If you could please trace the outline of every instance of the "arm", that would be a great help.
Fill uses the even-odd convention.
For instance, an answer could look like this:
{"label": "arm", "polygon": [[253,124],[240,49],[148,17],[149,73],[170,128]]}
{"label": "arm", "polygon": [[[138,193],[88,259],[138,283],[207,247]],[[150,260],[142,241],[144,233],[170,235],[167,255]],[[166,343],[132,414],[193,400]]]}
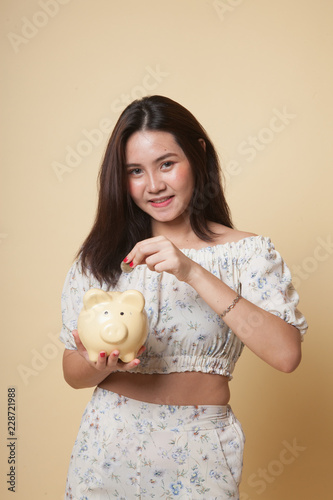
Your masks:
{"label": "arm", "polygon": [[[296,328],[275,315],[264,310],[242,297],[235,306],[223,319],[231,329],[249,349],[274,368],[288,373],[296,369],[301,360],[301,337],[299,332]],[[230,305],[237,295],[234,291],[219,279],[196,263],[192,262],[186,282],[193,287],[204,300],[216,313],[221,314]]]}
{"label": "arm", "polygon": [[[245,299],[241,298],[234,308],[223,318],[225,322],[246,346],[267,363],[273,367],[284,372],[291,372],[297,367],[301,359],[301,337],[299,332],[296,328],[280,318]],[[149,269],[159,272],[168,272],[174,275],[178,279],[187,283],[194,288],[203,300],[218,314],[222,314],[236,297],[236,293],[218,278],[198,264],[187,257],[166,238],[159,236],[138,243],[127,256],[127,262],[133,262],[133,266],[142,263],[146,263]]]}
{"label": "arm", "polygon": [[[77,331],[72,331],[77,348],[77,350],[73,350],[65,349],[63,356],[63,371],[66,382],[75,389],[93,387],[100,383],[113,372],[117,370],[126,371],[135,367],[140,363],[139,359],[135,359],[128,363],[124,363],[118,361],[119,351],[114,350],[107,358],[103,350],[99,355],[97,362],[90,362],[87,352],[80,340]],[[143,346],[139,351],[138,355],[142,353],[144,349]]]}

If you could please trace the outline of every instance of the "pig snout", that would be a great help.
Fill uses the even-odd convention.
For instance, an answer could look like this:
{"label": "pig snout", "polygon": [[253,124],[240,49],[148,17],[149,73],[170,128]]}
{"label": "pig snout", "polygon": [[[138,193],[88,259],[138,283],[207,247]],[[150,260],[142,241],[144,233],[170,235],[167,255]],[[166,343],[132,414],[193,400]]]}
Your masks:
{"label": "pig snout", "polygon": [[128,330],[125,324],[118,322],[109,323],[102,328],[100,334],[101,338],[106,342],[111,344],[115,344],[123,342],[127,338],[128,334]]}

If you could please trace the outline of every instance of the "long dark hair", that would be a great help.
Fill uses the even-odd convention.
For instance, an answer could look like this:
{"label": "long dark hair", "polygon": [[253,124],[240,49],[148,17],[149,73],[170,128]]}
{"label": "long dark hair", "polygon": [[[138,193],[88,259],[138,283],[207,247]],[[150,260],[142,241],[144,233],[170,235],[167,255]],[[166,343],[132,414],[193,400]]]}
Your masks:
{"label": "long dark hair", "polygon": [[[134,204],[128,193],[125,151],[127,141],[132,134],[141,130],[164,131],[172,134],[184,152],[193,170],[195,182],[195,187],[188,211],[191,226],[196,235],[203,240],[211,241],[214,234],[208,227],[208,221],[219,223],[233,228],[228,205],[224,196],[221,180],[221,173],[218,157],[213,145],[204,129],[193,115],[181,105],[167,97],[155,95],[136,100],[123,111],[116,124],[109,140],[99,174],[99,199],[95,221],[90,233],[77,254],[81,259],[83,270],[89,269],[97,279],[110,285],[115,285],[120,275],[120,263],[137,242],[152,236],[150,217]],[[203,147],[202,138],[205,142],[206,148]]]}

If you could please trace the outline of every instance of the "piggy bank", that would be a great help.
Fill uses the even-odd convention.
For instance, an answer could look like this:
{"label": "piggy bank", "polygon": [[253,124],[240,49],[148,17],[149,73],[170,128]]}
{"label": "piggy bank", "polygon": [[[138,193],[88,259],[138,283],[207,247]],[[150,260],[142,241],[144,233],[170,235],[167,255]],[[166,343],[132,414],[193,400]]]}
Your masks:
{"label": "piggy bank", "polygon": [[100,351],[105,351],[108,356],[112,351],[117,349],[119,352],[119,358],[124,362],[128,362],[134,359],[138,351],[145,341],[147,337],[148,327],[147,315],[144,308],[145,302],[143,295],[138,291],[134,290],[130,290],[123,292],[107,292],[94,288],[87,291],[83,298],[83,306],[78,319],[78,331],[81,341],[87,350],[90,361],[97,361],[98,356]]}

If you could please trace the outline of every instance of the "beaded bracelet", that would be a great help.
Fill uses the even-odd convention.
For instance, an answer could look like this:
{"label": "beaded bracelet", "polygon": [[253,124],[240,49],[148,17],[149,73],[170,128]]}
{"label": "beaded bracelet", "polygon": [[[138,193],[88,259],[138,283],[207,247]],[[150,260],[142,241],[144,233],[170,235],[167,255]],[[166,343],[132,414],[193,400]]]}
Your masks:
{"label": "beaded bracelet", "polygon": [[242,296],[241,296],[239,292],[236,297],[226,310],[220,315],[222,318],[232,309],[233,309]]}

